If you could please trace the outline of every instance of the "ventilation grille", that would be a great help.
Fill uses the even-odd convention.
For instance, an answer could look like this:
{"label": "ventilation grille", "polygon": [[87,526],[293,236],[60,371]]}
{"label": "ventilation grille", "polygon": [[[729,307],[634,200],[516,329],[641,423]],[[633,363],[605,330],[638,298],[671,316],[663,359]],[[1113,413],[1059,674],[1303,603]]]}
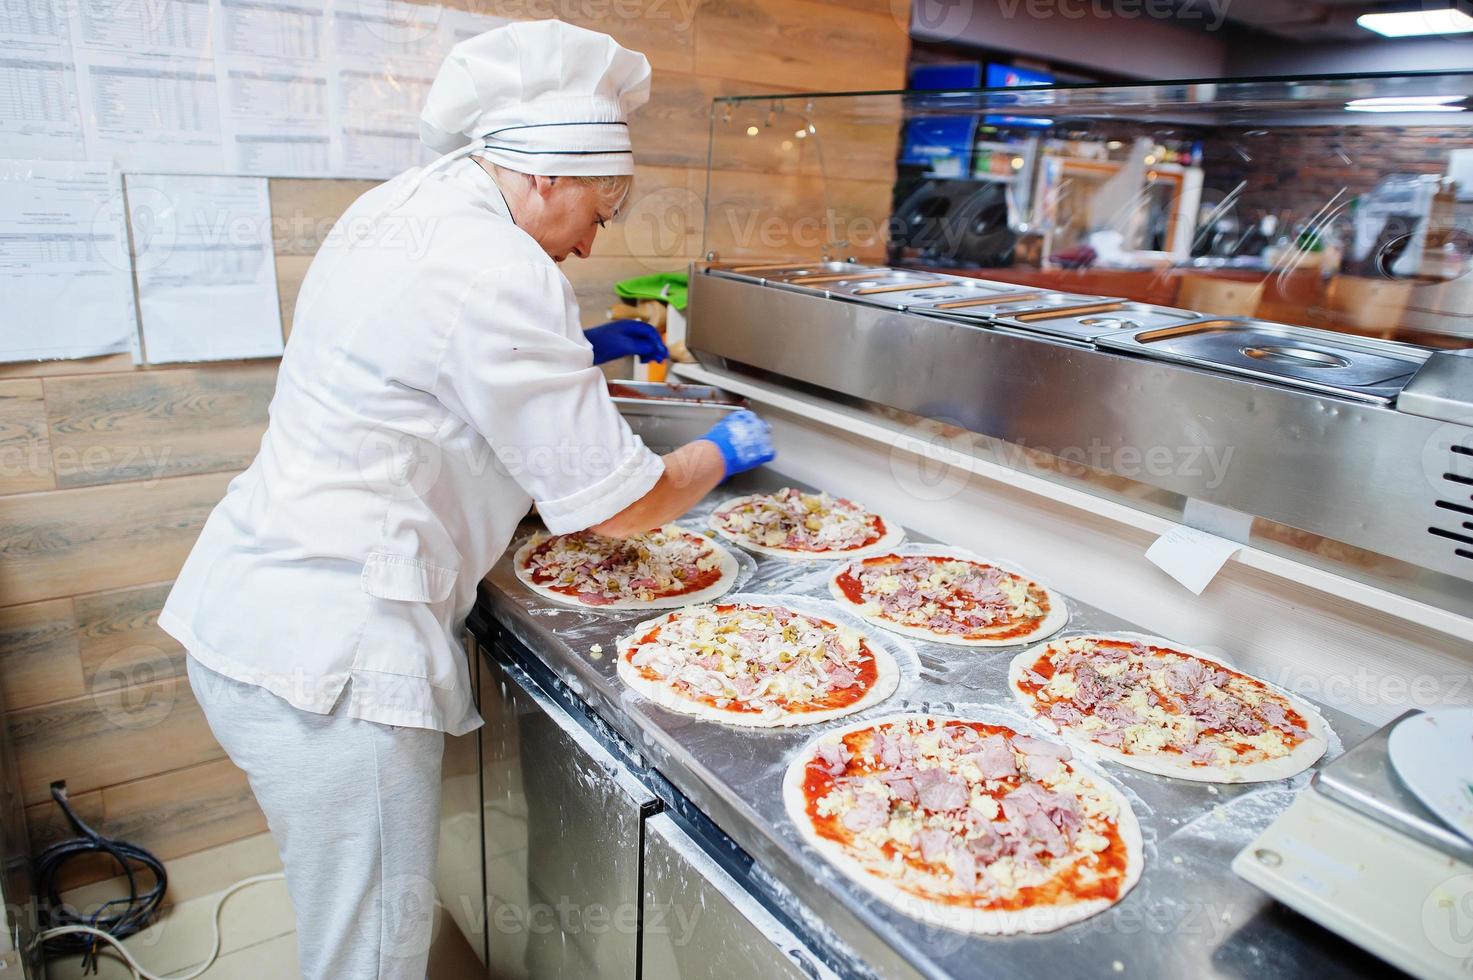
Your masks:
{"label": "ventilation grille", "polygon": [[1451,448],[1448,471],[1442,475],[1445,496],[1449,499],[1438,499],[1435,504],[1453,527],[1428,527],[1429,534],[1449,540],[1457,557],[1473,560],[1473,474],[1473,447],[1455,444]]}

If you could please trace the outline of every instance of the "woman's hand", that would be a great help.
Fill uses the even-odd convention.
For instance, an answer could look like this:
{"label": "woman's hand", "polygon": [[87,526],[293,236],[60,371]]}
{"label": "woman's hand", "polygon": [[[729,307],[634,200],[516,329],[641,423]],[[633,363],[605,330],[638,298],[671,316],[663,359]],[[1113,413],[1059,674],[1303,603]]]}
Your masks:
{"label": "woman's hand", "polygon": [[585,336],[593,347],[595,364],[600,364],[626,356],[633,355],[645,362],[653,361],[663,362],[669,359],[669,352],[657,329],[645,321],[634,319],[620,319],[585,330]]}

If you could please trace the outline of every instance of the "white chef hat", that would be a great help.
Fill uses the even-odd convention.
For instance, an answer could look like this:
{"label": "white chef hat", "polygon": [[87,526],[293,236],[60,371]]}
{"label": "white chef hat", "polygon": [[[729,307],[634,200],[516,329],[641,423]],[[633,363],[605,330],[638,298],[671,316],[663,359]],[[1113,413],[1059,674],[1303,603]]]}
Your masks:
{"label": "white chef hat", "polygon": [[512,170],[547,176],[599,176],[633,174],[633,153],[626,116],[649,100],[651,67],[645,55],[624,48],[607,35],[553,20],[510,23],[455,45],[438,72],[421,115],[421,140],[442,155],[477,143],[476,153]]}

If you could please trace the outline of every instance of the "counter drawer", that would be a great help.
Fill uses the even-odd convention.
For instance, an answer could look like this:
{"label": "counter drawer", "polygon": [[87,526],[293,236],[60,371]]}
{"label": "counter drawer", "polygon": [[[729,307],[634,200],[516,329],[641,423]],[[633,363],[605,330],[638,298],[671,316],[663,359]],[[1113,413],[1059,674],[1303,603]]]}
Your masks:
{"label": "counter drawer", "polygon": [[807,950],[799,939],[708,855],[706,851],[666,813],[658,813],[645,822],[642,952],[642,980],[789,980],[836,977]]}
{"label": "counter drawer", "polygon": [[489,974],[498,978],[634,980],[636,976],[640,900],[641,822],[658,805],[654,796],[632,773],[519,667],[494,655],[482,658],[481,710],[486,723],[482,733],[483,830],[485,847],[486,923]]}

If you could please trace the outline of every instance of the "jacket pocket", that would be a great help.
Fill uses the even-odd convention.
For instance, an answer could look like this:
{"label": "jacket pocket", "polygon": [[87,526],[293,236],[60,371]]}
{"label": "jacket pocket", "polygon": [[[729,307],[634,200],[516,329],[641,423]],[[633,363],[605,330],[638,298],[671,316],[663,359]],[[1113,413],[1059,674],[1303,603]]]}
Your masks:
{"label": "jacket pocket", "polygon": [[458,575],[458,568],[436,564],[409,557],[378,552],[369,555],[363,566],[361,587],[364,592],[377,598],[405,602],[438,603],[450,597]]}

